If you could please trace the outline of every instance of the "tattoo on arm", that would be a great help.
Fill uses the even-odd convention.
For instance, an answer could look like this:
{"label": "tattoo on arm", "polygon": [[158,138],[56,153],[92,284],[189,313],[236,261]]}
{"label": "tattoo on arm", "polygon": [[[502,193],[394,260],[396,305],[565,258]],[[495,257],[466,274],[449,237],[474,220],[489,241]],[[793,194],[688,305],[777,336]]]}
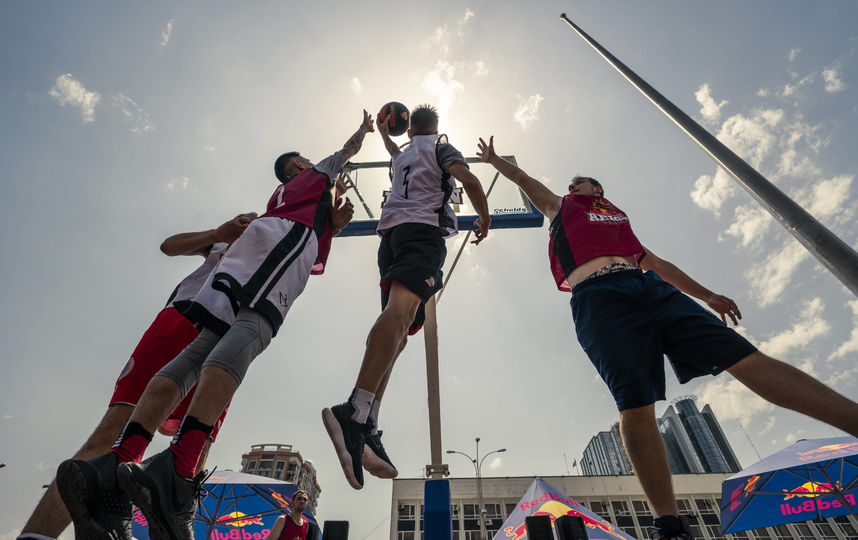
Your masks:
{"label": "tattoo on arm", "polygon": [[366,130],[362,126],[355,132],[345,144],[343,148],[345,151],[343,155],[343,165],[360,150],[362,145],[363,140],[366,134]]}

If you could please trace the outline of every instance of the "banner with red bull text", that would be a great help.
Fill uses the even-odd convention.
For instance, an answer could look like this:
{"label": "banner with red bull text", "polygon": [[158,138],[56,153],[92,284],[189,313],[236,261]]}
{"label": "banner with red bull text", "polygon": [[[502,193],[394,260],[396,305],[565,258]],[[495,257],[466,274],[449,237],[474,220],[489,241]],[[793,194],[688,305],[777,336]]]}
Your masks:
{"label": "banner with red bull text", "polygon": [[565,515],[580,516],[584,523],[590,539],[599,539],[612,540],[633,538],[559,490],[555,488],[541,478],[537,477],[519,502],[515,511],[511,513],[493,540],[527,540],[528,536],[525,525],[525,517],[533,515],[548,515],[552,523],[558,518]]}
{"label": "banner with red bull text", "polygon": [[801,440],[728,478],[722,485],[722,498],[721,519],[723,533],[730,533],[780,524],[853,514],[858,515],[855,504],[858,497],[858,439],[851,437]]}
{"label": "banner with red bull text", "polygon": [[[280,516],[291,511],[292,496],[297,489],[293,484],[260,476],[230,471],[217,471],[208,478],[204,486],[207,492],[196,512],[194,527],[195,540],[267,540],[275,520]],[[136,507],[132,519],[132,536],[137,540],[145,540],[149,539],[147,519]],[[303,514],[304,518],[312,523],[317,523],[314,517],[307,509]]]}

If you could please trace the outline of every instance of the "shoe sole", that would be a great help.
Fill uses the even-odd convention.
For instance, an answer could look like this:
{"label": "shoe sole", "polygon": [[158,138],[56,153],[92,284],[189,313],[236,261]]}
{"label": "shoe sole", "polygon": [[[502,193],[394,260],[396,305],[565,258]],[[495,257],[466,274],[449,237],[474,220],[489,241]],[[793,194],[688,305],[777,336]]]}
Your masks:
{"label": "shoe sole", "polygon": [[93,517],[87,504],[90,494],[98,493],[99,489],[97,479],[88,479],[86,474],[75,460],[66,460],[59,465],[56,479],[58,491],[73,521],[75,534],[75,538],[99,540],[118,540],[118,536],[112,531],[108,531]]}
{"label": "shoe sole", "polygon": [[392,479],[398,477],[398,470],[374,453],[369,445],[365,445],[363,454],[362,465],[365,470],[377,478],[386,479]]}
{"label": "shoe sole", "polygon": [[145,516],[148,522],[150,540],[183,540],[170,532],[161,515],[165,513],[158,495],[158,488],[149,477],[128,464],[124,463],[118,467],[118,482],[120,487]]}
{"label": "shoe sole", "polygon": [[330,408],[325,408],[322,412],[322,419],[328,434],[333,444],[345,476],[348,482],[354,489],[359,490],[364,486],[360,484],[354,474],[353,460],[346,447],[342,430],[338,421]]}

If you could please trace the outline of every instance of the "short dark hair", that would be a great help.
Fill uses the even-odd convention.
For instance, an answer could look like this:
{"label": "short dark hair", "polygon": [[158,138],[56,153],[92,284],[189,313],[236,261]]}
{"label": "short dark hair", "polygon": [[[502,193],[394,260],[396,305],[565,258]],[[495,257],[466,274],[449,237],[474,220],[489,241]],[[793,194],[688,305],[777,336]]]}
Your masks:
{"label": "short dark hair", "polygon": [[587,180],[592,186],[597,187],[602,189],[602,196],[604,196],[605,191],[603,185],[595,179],[591,177],[583,176],[578,175],[574,177],[572,181],[579,179]]}
{"label": "short dark hair", "polygon": [[411,135],[425,135],[437,133],[439,117],[436,108],[429,104],[418,105],[411,113],[410,118]]}
{"label": "short dark hair", "polygon": [[281,155],[275,160],[274,167],[274,171],[275,175],[280,182],[284,184],[292,178],[287,175],[286,170],[292,163],[296,157],[297,157],[301,154],[295,150],[291,152],[287,152]]}
{"label": "short dark hair", "polygon": [[309,499],[309,496],[306,490],[302,489],[297,489],[293,494],[292,499],[294,500],[299,494],[303,495]]}

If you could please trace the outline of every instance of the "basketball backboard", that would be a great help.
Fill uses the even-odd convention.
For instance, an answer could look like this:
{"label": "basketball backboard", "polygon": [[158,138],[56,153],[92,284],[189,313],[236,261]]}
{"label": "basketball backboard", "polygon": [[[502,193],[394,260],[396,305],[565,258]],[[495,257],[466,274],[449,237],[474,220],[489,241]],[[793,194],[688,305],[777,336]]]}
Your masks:
{"label": "basketball backboard", "polygon": [[[362,236],[375,234],[382,207],[391,186],[388,161],[359,163],[347,163],[344,169],[347,175],[346,180],[350,188],[346,194],[355,206],[354,220],[340,233],[340,236]],[[516,185],[502,176],[490,165],[483,162],[477,157],[465,158],[472,172],[479,178],[486,193],[492,222],[491,229],[541,227],[544,221],[543,216]],[[470,231],[477,216],[467,197],[459,186],[451,198],[451,205],[457,216],[460,231]],[[509,162],[516,163],[514,156],[504,156]]]}

